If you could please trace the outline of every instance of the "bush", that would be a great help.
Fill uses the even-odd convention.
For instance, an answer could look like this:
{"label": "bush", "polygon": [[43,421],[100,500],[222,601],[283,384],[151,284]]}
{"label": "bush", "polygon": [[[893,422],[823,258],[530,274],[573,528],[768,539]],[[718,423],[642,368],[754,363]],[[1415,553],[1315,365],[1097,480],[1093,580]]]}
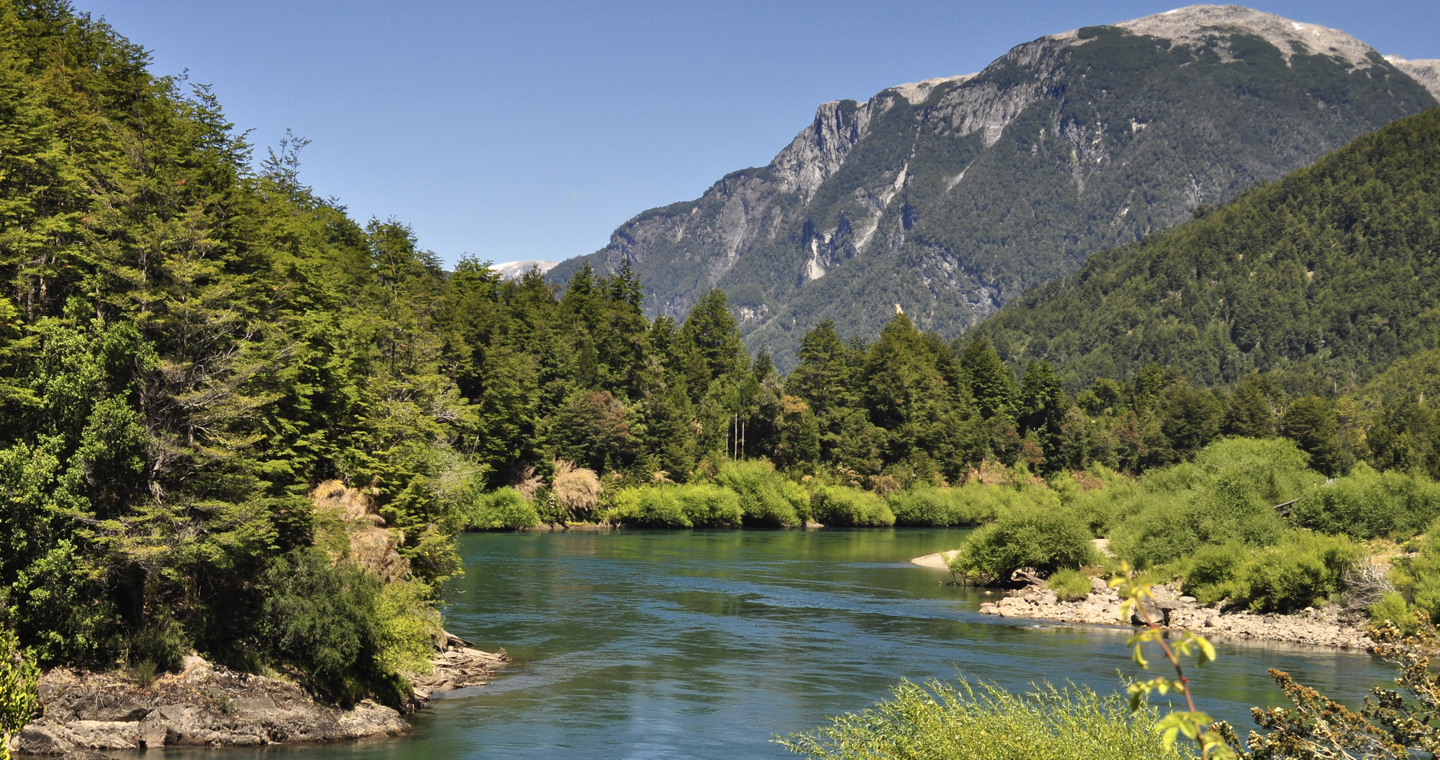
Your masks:
{"label": "bush", "polygon": [[192,646],[181,624],[170,615],[168,610],[162,610],[150,619],[145,626],[131,641],[128,658],[132,665],[148,664],[152,671],[166,672],[179,670],[183,663],[183,658],[192,651]]}
{"label": "bush", "polygon": [[626,524],[643,527],[682,528],[726,526],[739,526],[744,518],[739,498],[734,492],[713,484],[702,483],[626,489],[615,496],[615,518]]}
{"label": "bush", "polygon": [[1202,547],[1191,557],[1181,563],[1182,586],[1185,592],[1195,596],[1200,603],[1207,605],[1212,604],[1226,597],[1230,590],[1230,585],[1238,570],[1251,554],[1251,548],[1237,542],[1229,542],[1222,545],[1210,545]]}
{"label": "bush", "polygon": [[1300,525],[1324,533],[1348,535],[1355,539],[1366,540],[1375,537],[1408,538],[1420,532],[1440,514],[1440,485],[1423,474],[1408,474],[1394,471],[1378,473],[1363,462],[1355,466],[1350,476],[1339,478],[1333,485],[1317,488],[1293,507],[1292,515]]}
{"label": "bush", "polygon": [[1003,513],[995,522],[980,528],[971,534],[950,562],[950,570],[983,583],[1008,583],[1013,572],[1023,567],[1033,567],[1043,575],[1050,575],[1061,569],[1077,569],[1098,559],[1089,530],[1077,516],[1065,509],[1032,505]]}
{"label": "bush", "polygon": [[1286,526],[1273,505],[1302,496],[1325,479],[1306,467],[1306,456],[1289,440],[1228,439],[1208,445],[1193,461],[1148,473],[1136,487],[1116,491],[1112,545],[1117,556],[1140,568],[1173,562],[1196,553],[1204,546],[1236,542],[1254,546],[1271,546],[1282,538]]}
{"label": "bush", "polygon": [[1410,601],[1413,607],[1429,615],[1431,620],[1440,620],[1440,518],[1427,526],[1425,536],[1412,542],[1415,556],[1404,559],[1393,568],[1390,577],[1397,591]]}
{"label": "bush", "polygon": [[506,487],[493,492],[476,495],[467,518],[469,528],[480,530],[510,529],[540,526],[541,520],[535,506],[514,488]]}
{"label": "bush", "polygon": [[813,519],[830,526],[889,526],[895,523],[896,517],[884,500],[875,494],[844,486],[825,486],[816,490],[811,500],[811,512]]}
{"label": "bush", "polygon": [[803,488],[774,470],[773,464],[765,460],[729,462],[721,466],[716,476],[717,483],[738,495],[745,525],[792,527],[802,525],[808,512],[808,497]]}
{"label": "bush", "polygon": [[1016,695],[985,683],[977,691],[963,680],[958,688],[932,681],[924,687],[905,681],[892,690],[892,698],[867,711],[835,717],[827,727],[779,740],[788,750],[820,760],[1013,760],[1020,757],[1029,760],[1179,760],[1184,756],[1176,746],[1166,747],[1160,734],[1152,730],[1159,714],[1147,705],[1132,714],[1123,695],[1101,697],[1087,687],[1061,691],[1049,686],[1030,694]]}
{"label": "bush", "polygon": [[1228,585],[1228,596],[1233,603],[1244,606],[1254,612],[1288,613],[1320,604],[1340,589],[1342,576],[1363,556],[1363,549],[1343,536],[1326,536],[1298,530],[1288,533],[1278,545],[1257,550],[1241,565]]}
{"label": "bush", "polygon": [[1367,611],[1371,623],[1377,626],[1388,622],[1393,624],[1405,634],[1410,635],[1415,633],[1419,627],[1414,615],[1415,611],[1407,603],[1403,595],[1392,591],[1384,594],[1380,601],[1370,606]]}
{"label": "bush", "polygon": [[1059,495],[1044,486],[1010,487],[971,482],[957,488],[921,488],[897,494],[888,501],[898,525],[944,527],[979,524],[993,520],[1004,511],[1037,503],[1044,503],[1058,507],[1060,503]]}
{"label": "bush", "polygon": [[1051,575],[1046,581],[1046,587],[1056,594],[1057,599],[1064,601],[1079,601],[1088,597],[1092,590],[1092,583],[1090,578],[1078,570],[1066,568],[1058,571]]}
{"label": "bush", "polygon": [[262,578],[263,593],[261,636],[271,661],[297,674],[305,686],[322,699],[348,707],[372,695],[393,706],[408,697],[408,687],[398,675],[385,668],[386,623],[381,607],[382,581],[348,561],[332,566],[324,552],[313,548],[300,548],[274,561]]}

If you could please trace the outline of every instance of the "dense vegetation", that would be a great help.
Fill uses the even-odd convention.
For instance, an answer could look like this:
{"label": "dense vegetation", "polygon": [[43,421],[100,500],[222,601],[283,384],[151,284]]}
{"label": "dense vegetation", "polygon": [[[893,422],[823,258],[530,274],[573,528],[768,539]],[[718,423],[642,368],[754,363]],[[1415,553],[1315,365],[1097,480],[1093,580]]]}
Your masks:
{"label": "dense vegetation", "polygon": [[1295,377],[1290,384],[1342,389],[1367,381],[1398,360],[1440,346],[1440,268],[1440,110],[1431,110],[1372,133],[1283,180],[1254,189],[1235,202],[1173,230],[1093,256],[1078,273],[1019,298],[973,332],[972,338],[987,338],[1013,367],[1044,359],[1060,367],[1067,387],[1077,391],[1101,377],[1127,377],[1152,360],[1161,362],[1192,383],[1205,386],[1237,383],[1252,372],[1280,371]]}
{"label": "dense vegetation", "polygon": [[[284,670],[339,703],[371,694],[396,702],[407,690],[398,673],[426,666],[436,616],[427,611],[438,583],[457,569],[447,534],[457,528],[455,483],[474,470],[476,412],[451,379],[441,318],[459,289],[401,224],[374,220],[361,226],[298,182],[296,154],[303,141],[287,141],[252,170],[252,153],[205,87],[148,73],[146,52],[62,2],[0,3],[0,447],[0,618],[43,665],[171,667],[193,649],[240,668]],[[336,477],[368,490],[397,540],[406,571],[384,586],[344,548],[343,530],[306,497],[317,483]]]}

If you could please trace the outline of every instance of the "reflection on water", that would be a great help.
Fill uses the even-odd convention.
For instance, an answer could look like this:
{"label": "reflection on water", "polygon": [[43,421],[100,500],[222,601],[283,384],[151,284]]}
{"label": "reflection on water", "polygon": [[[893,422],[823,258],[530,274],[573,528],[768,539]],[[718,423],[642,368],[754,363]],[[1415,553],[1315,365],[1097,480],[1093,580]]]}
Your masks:
{"label": "reflection on water", "polygon": [[[1124,644],[1129,629],[1065,626],[977,614],[984,592],[945,585],[948,573],[913,567],[906,559],[959,545],[965,530],[829,530],[816,531],[619,532],[600,534],[474,534],[460,539],[467,574],[450,585],[446,628],[484,648],[505,648],[516,662],[496,683],[441,699],[415,718],[416,734],[411,739],[263,752],[228,751],[225,758],[305,754],[305,760],[340,758],[726,758],[787,756],[769,741],[774,734],[812,728],[828,715],[870,706],[899,679],[953,678],[957,672],[1019,690],[1038,681],[1086,684],[1104,693],[1118,688],[1120,673],[1135,673]],[[1282,696],[1265,674],[1266,667],[1288,670],[1301,681],[1350,703],[1392,677],[1384,663],[1366,654],[1221,641],[1219,662],[1191,674],[1203,709],[1247,728],[1251,704],[1279,704]]]}

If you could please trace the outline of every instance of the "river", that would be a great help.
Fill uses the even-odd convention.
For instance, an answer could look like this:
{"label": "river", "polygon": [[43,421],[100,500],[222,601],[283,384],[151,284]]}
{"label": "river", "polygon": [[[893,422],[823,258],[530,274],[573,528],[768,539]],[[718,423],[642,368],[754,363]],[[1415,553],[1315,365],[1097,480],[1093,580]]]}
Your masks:
{"label": "river", "polygon": [[[1059,625],[978,615],[984,592],[947,585],[948,573],[908,565],[907,559],[959,545],[965,530],[825,530],[810,531],[715,531],[465,535],[459,540],[466,574],[450,584],[446,628],[486,649],[506,648],[515,662],[495,683],[438,700],[415,718],[416,734],[410,739],[277,751],[311,760],[354,758],[422,760],[685,758],[761,758],[790,756],[771,743],[772,735],[813,728],[831,714],[864,708],[881,699],[898,679],[954,678],[958,672],[1020,691],[1033,682],[1080,683],[1107,693],[1136,670],[1124,646],[1127,630]],[[1353,705],[1372,686],[1387,683],[1394,671],[1372,655],[1278,645],[1219,641],[1219,661],[1192,674],[1201,708],[1249,729],[1248,706],[1283,702],[1264,670],[1273,666]],[[226,758],[278,752],[226,751]]]}

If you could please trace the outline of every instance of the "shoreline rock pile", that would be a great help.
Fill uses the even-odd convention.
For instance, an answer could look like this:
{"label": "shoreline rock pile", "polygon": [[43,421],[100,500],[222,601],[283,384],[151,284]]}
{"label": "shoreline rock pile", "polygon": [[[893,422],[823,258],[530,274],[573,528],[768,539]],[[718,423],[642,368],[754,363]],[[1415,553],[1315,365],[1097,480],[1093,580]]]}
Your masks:
{"label": "shoreline rock pile", "polygon": [[[92,673],[59,668],[43,673],[38,687],[43,714],[23,728],[10,744],[15,754],[61,756],[66,760],[104,760],[104,751],[156,750],[171,747],[251,747],[278,744],[314,743],[405,736],[412,729],[398,710],[366,700],[347,710],[319,705],[300,686],[277,679],[236,672],[190,655],[179,673],[161,675],[145,687],[118,673]],[[507,654],[483,652],[459,637],[446,633],[431,674],[413,677],[415,700],[406,707],[409,712],[424,706],[438,693],[485,684],[509,661]]]}
{"label": "shoreline rock pile", "polygon": [[[1224,611],[1217,607],[1207,607],[1169,587],[1156,587],[1156,603],[1146,606],[1151,618],[1160,627],[1171,630],[1192,630],[1210,637],[1226,637],[1264,641],[1285,642],[1369,651],[1375,644],[1361,628],[1344,619],[1334,605],[1320,609],[1310,609],[1291,615],[1263,614]],[[982,604],[978,612],[1009,618],[1026,618],[1092,625],[1122,626],[1119,594],[1100,579],[1092,579],[1092,592],[1085,599],[1072,602],[1061,601],[1048,589],[1032,586],[997,601]],[[1131,625],[1139,625],[1140,621],[1132,615]]]}

